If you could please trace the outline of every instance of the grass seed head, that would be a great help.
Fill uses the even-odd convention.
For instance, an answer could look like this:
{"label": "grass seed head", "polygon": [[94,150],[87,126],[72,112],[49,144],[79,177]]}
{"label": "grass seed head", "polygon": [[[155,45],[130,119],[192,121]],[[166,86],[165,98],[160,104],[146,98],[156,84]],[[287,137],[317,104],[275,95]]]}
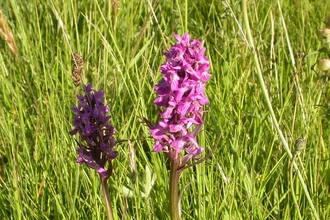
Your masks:
{"label": "grass seed head", "polygon": [[2,35],[8,46],[10,50],[14,55],[15,57],[19,58],[18,50],[16,44],[13,34],[11,30],[8,25],[7,21],[4,16],[1,10],[0,11],[0,35]]}
{"label": "grass seed head", "polygon": [[74,85],[77,87],[81,84],[81,79],[83,74],[84,68],[84,61],[82,57],[79,53],[74,53],[74,56],[72,60],[73,62],[72,77]]}

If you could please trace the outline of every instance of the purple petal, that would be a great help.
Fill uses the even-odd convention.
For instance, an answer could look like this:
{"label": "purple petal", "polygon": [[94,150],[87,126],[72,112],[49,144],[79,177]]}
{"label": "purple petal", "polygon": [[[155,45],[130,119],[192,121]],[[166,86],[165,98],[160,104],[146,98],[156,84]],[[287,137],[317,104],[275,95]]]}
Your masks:
{"label": "purple petal", "polygon": [[[154,102],[160,109],[160,119],[157,125],[151,126],[150,133],[155,139],[154,151],[158,151],[169,152],[169,157],[173,157],[181,152],[185,150],[186,154],[183,158],[182,163],[186,163],[191,159],[200,154],[203,150],[198,144],[195,137],[199,132],[192,132],[203,125],[203,121],[202,117],[203,113],[203,105],[210,103],[205,94],[205,84],[211,76],[208,72],[210,65],[208,58],[204,56],[206,49],[202,48],[203,42],[195,39],[191,40],[189,34],[185,32],[184,36],[174,35],[177,41],[177,43],[167,51],[163,53],[167,59],[165,63],[161,66],[160,71],[163,75],[163,77],[159,84],[153,87],[158,96]],[[171,159],[176,160],[176,158]]]}

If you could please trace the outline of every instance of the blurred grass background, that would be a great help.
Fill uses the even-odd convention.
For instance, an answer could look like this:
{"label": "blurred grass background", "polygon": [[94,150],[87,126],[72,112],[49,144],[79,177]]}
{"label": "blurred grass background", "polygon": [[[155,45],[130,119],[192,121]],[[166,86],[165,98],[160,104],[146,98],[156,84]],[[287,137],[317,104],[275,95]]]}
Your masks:
{"label": "blurred grass background", "polygon": [[[137,183],[132,181],[129,169],[129,149],[127,141],[118,145],[119,158],[114,161],[115,173],[109,182],[114,209],[118,219],[168,219],[167,193],[169,180],[166,158],[163,154],[152,153],[153,141],[149,136],[148,128],[140,122],[142,115],[155,123],[158,117],[153,101],[156,97],[152,88],[162,78],[159,69],[165,59],[161,54],[175,43],[173,35],[189,32],[192,37],[203,40],[210,61],[212,78],[207,86],[207,92],[210,102],[203,131],[199,137],[199,142],[209,152],[214,146],[217,139],[221,134],[221,141],[216,152],[209,160],[183,173],[180,188],[187,186],[182,197],[183,219],[298,219],[300,213],[303,219],[315,219],[295,173],[290,180],[290,159],[284,150],[268,111],[256,74],[256,70],[246,38],[240,1],[209,0],[205,1],[99,1],[95,0],[73,1],[36,1],[9,0],[0,2],[0,8],[15,38],[20,59],[13,56],[5,38],[0,37],[0,149],[1,161],[0,204],[0,219],[105,219],[106,215],[98,176],[92,171],[76,163],[75,140],[67,134],[72,128],[73,113],[70,109],[75,102],[75,89],[71,77],[73,51],[83,55],[85,62],[84,82],[93,84],[96,89],[104,89],[118,140],[131,139],[136,152],[137,166]],[[297,161],[320,219],[330,219],[329,194],[330,178],[329,155],[329,87],[321,72],[311,69],[320,55],[306,56],[322,47],[316,36],[316,30],[325,26],[322,22],[329,16],[330,3],[319,1],[260,1],[250,0],[248,4],[249,20],[263,75],[280,126],[293,152],[295,139],[305,137],[307,141],[306,147]],[[293,205],[293,194],[298,202],[298,206]],[[288,186],[293,182],[295,193]]]}

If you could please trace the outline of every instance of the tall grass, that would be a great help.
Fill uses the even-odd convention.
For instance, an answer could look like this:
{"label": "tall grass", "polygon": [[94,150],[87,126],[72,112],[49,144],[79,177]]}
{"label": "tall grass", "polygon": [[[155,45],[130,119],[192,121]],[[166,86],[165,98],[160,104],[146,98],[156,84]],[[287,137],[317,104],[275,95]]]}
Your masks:
{"label": "tall grass", "polygon": [[[6,38],[0,36],[0,102],[0,153],[1,157],[0,210],[0,219],[105,219],[106,214],[98,176],[92,171],[76,163],[75,142],[69,135],[73,114],[70,108],[75,102],[75,87],[71,80],[72,58],[73,52],[81,52],[85,61],[84,83],[92,83],[96,89],[104,88],[118,140],[130,139],[136,151],[137,167],[137,182],[133,182],[130,174],[128,142],[122,142],[118,147],[119,156],[114,162],[115,172],[110,181],[113,209],[117,218],[134,219],[168,219],[168,162],[163,154],[152,153],[153,141],[150,137],[148,129],[141,121],[141,117],[146,117],[155,123],[157,119],[157,108],[152,104],[156,96],[152,88],[160,79],[159,67],[165,59],[161,54],[174,43],[173,33],[183,34],[187,30],[194,38],[203,39],[211,65],[212,77],[207,87],[210,104],[207,108],[206,122],[199,138],[200,144],[210,151],[221,134],[221,141],[216,153],[207,161],[183,173],[179,188],[184,189],[181,202],[183,219],[298,219],[299,215],[304,219],[314,219],[314,215],[295,171],[290,175],[290,159],[276,129],[257,77],[257,71],[246,35],[240,1],[121,1],[114,7],[110,1],[30,1],[12,0],[0,2],[0,8],[15,38],[20,61],[11,54]],[[263,79],[277,120],[290,149],[294,151],[294,142],[299,137],[305,137],[307,141],[305,149],[296,161],[316,211],[321,219],[328,219],[330,215],[329,187],[330,183],[329,145],[330,141],[328,103],[329,95],[328,82],[316,68],[312,69],[317,59],[317,55],[305,57],[322,46],[317,39],[316,31],[327,17],[330,7],[328,2],[295,1],[248,1],[248,17]],[[293,195],[299,206],[294,205]],[[293,194],[290,184],[295,188]]]}

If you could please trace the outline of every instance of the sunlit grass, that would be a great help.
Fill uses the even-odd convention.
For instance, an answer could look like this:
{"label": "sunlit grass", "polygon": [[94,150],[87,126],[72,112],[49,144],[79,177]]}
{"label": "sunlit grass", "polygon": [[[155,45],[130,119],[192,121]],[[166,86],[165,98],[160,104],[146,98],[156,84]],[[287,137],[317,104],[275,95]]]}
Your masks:
{"label": "sunlit grass", "polygon": [[[0,201],[0,219],[106,219],[99,179],[96,173],[76,163],[75,140],[67,134],[72,128],[73,113],[70,108],[75,102],[75,87],[71,80],[72,52],[79,52],[85,59],[85,75],[82,81],[94,84],[95,89],[104,89],[118,140],[130,139],[136,151],[137,167],[137,182],[132,182],[129,166],[129,151],[128,142],[123,142],[117,146],[119,157],[114,161],[115,173],[108,183],[111,190],[113,209],[118,219],[168,219],[168,195],[169,169],[165,154],[152,153],[153,141],[150,137],[148,129],[141,121],[141,117],[146,117],[154,123],[157,119],[157,109],[152,103],[156,96],[152,88],[162,78],[158,70],[165,59],[161,54],[174,43],[173,34],[188,31],[192,37],[203,40],[211,63],[211,79],[206,88],[210,104],[207,108],[206,122],[198,141],[210,152],[221,135],[221,140],[216,152],[209,160],[183,173],[180,182],[180,188],[185,188],[182,198],[183,219],[298,219],[298,207],[303,219],[312,219],[313,213],[295,172],[290,180],[290,161],[276,130],[257,78],[253,54],[248,45],[240,2],[211,1],[188,1],[187,5],[181,1],[161,1],[157,4],[146,1],[121,1],[119,8],[114,9],[110,1],[106,3],[94,0],[86,1],[0,1],[0,8],[14,36],[20,60],[14,57],[4,38],[0,36],[0,144],[1,166]],[[323,22],[329,15],[329,3],[304,0],[281,2],[281,15],[277,2],[252,1],[248,3],[249,20],[265,83],[275,115],[292,152],[296,138],[306,137],[306,147],[296,160],[320,219],[328,219],[330,215],[329,186],[330,182],[329,145],[328,81],[323,79],[317,68],[312,69],[319,55],[304,56],[317,50],[322,46],[316,35],[316,30],[323,27]],[[290,185],[292,180],[299,207],[294,206]],[[132,195],[123,192],[123,186],[132,191]],[[149,175],[155,175],[155,180],[151,185]]]}

